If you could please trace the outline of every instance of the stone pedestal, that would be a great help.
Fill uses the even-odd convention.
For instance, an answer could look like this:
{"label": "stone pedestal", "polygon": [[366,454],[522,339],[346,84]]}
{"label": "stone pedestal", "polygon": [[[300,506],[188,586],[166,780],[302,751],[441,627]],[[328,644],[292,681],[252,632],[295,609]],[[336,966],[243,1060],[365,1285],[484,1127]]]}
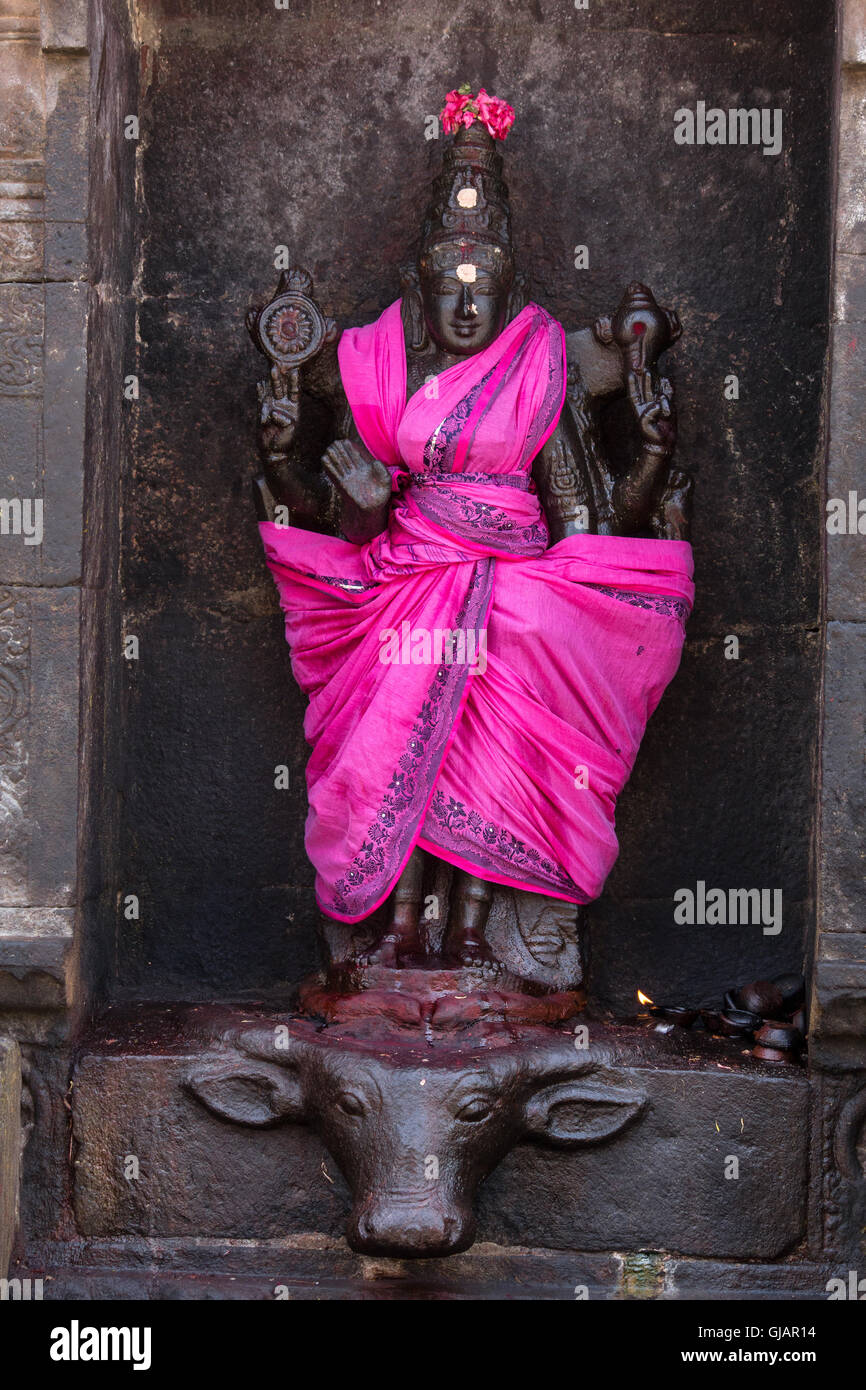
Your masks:
{"label": "stone pedestal", "polygon": [[[389,1041],[358,1024],[325,1029],[266,1010],[195,1007],[109,1012],[99,1032],[87,1037],[74,1074],[75,1244],[50,1250],[43,1243],[30,1269],[35,1278],[53,1265],[60,1285],[92,1297],[143,1286],[152,1262],[166,1274],[155,1286],[196,1298],[202,1275],[222,1281],[228,1272],[212,1252],[224,1248],[249,1297],[271,1297],[271,1281],[321,1279],[336,1297],[345,1280],[365,1277],[365,1256],[351,1256],[341,1236],[352,1199],[338,1166],[319,1134],[289,1116],[274,1124],[255,1108],[265,1092],[255,1069],[264,1038],[278,1058],[282,1032],[337,1059],[349,1056],[392,1079],[380,1090],[398,1110],[380,1116],[383,1137],[446,1086],[450,1068],[507,1074],[514,1065],[560,1079],[580,1072],[588,1055],[569,1028],[523,1029],[504,1039],[499,1032],[430,1037],[414,1029],[393,1029]],[[805,1069],[762,1066],[737,1043],[644,1022],[626,1025],[582,1017],[588,1029],[587,1048],[604,1057],[605,1076],[632,1094],[640,1107],[622,1132],[578,1148],[540,1147],[527,1133],[484,1181],[479,1194],[477,1239],[472,1252],[455,1256],[463,1275],[438,1273],[439,1260],[386,1264],[394,1295],[419,1279],[458,1291],[462,1277],[490,1282],[486,1296],[496,1296],[502,1280],[528,1275],[541,1297],[573,1297],[573,1284],[589,1281],[604,1297],[622,1293],[624,1250],[652,1251],[654,1293],[666,1291],[662,1273],[677,1268],[677,1281],[693,1290],[748,1288],[750,1263],[757,1260],[756,1292],[798,1285],[806,1296],[822,1297],[821,1268],[805,1258],[809,1085]],[[247,1119],[230,1121],[206,1109],[189,1085],[216,1051],[255,1089],[234,1094]],[[67,1258],[77,1270],[60,1271]]]}

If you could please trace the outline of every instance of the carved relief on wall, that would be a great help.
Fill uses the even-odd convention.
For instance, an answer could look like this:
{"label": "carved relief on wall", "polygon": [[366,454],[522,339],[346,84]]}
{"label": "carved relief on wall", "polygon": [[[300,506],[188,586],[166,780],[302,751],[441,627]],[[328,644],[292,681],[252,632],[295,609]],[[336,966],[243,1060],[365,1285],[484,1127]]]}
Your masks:
{"label": "carved relief on wall", "polygon": [[41,287],[26,285],[10,285],[0,287],[0,381],[0,393],[8,395],[38,395],[42,388],[42,363],[44,310]]}
{"label": "carved relief on wall", "polygon": [[7,280],[16,280],[39,276],[42,269],[42,229],[40,224],[25,222],[0,222],[0,278]]}
{"label": "carved relief on wall", "polygon": [[30,603],[25,593],[8,588],[0,590],[0,903],[26,903],[29,832],[27,812],[27,782],[28,756],[25,740],[29,702]]}

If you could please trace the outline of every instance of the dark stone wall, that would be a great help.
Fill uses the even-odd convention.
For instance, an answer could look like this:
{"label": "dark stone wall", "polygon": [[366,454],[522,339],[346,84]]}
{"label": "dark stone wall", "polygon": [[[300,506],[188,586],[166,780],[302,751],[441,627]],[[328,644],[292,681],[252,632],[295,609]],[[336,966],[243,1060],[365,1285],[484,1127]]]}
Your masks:
{"label": "dark stone wall", "polygon": [[[638,986],[670,995],[717,993],[734,981],[801,965],[812,918],[813,787],[817,720],[822,383],[827,342],[829,150],[833,17],[830,1],[593,0],[585,13],[566,0],[529,0],[501,5],[302,0],[281,12],[268,0],[146,0],[133,7],[140,45],[139,230],[135,269],[140,399],[124,459],[121,576],[125,630],[140,637],[140,659],[125,666],[116,892],[141,896],[141,921],[104,912],[104,937],[117,951],[116,993],[148,998],[262,991],[296,979],[315,959],[312,875],[303,853],[303,717],[249,501],[257,359],[241,325],[245,306],[274,287],[273,248],[282,243],[313,273],[322,303],[345,324],[367,322],[398,295],[397,266],[409,256],[439,145],[424,140],[424,120],[462,80],[509,98],[519,114],[505,151],[519,254],[536,298],[573,330],[614,307],[625,284],[637,274],[682,315],[685,335],[669,358],[681,408],[681,461],[697,473],[696,550],[698,597],[682,669],[655,717],[618,813],[623,852],[604,899],[591,910],[594,988],[625,1009]],[[702,99],[709,105],[782,107],[785,143],[776,159],[751,148],[676,147],[674,110]],[[786,915],[781,936],[764,937],[759,926],[674,928],[672,894],[702,878],[711,886],[782,888]],[[275,764],[292,766],[294,791],[273,790]],[[740,401],[723,399],[724,376],[740,377]],[[740,660],[724,659],[724,635],[739,636]],[[574,269],[575,244],[589,246],[590,269]]]}

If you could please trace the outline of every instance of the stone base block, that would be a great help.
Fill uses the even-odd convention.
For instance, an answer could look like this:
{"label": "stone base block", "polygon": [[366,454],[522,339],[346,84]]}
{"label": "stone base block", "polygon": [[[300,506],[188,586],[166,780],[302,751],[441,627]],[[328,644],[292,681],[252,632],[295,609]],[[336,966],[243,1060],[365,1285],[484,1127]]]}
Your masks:
{"label": "stone base block", "polygon": [[[562,1251],[668,1252],[717,1261],[772,1261],[796,1249],[805,1231],[807,1082],[799,1068],[771,1068],[752,1059],[742,1045],[679,1029],[665,1033],[649,1024],[615,1025],[583,1016],[594,1046],[604,1047],[623,1079],[647,1097],[640,1118],[610,1140],[569,1151],[521,1141],[500,1163],[480,1189],[478,1242]],[[279,1025],[281,1016],[248,1009],[218,1010],[203,1006],[110,1013],[79,1055],[74,1084],[75,1216],[81,1236],[103,1238],[296,1240],[313,1232],[333,1241],[342,1235],[350,1195],[336,1163],[320,1139],[300,1123],[254,1128],[233,1124],[206,1110],[184,1087],[184,1080],[219,1035],[253,1024]],[[544,1033],[567,1065],[576,1040],[566,1029]]]}

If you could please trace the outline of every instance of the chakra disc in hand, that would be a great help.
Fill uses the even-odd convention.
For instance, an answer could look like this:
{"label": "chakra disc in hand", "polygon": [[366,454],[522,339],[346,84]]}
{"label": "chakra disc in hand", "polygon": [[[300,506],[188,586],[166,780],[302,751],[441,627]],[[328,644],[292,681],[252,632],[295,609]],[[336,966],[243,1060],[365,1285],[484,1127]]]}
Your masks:
{"label": "chakra disc in hand", "polygon": [[289,291],[279,295],[262,310],[257,320],[256,331],[262,351],[281,367],[296,368],[317,354],[324,341],[326,326],[322,315],[314,301],[297,291]]}

